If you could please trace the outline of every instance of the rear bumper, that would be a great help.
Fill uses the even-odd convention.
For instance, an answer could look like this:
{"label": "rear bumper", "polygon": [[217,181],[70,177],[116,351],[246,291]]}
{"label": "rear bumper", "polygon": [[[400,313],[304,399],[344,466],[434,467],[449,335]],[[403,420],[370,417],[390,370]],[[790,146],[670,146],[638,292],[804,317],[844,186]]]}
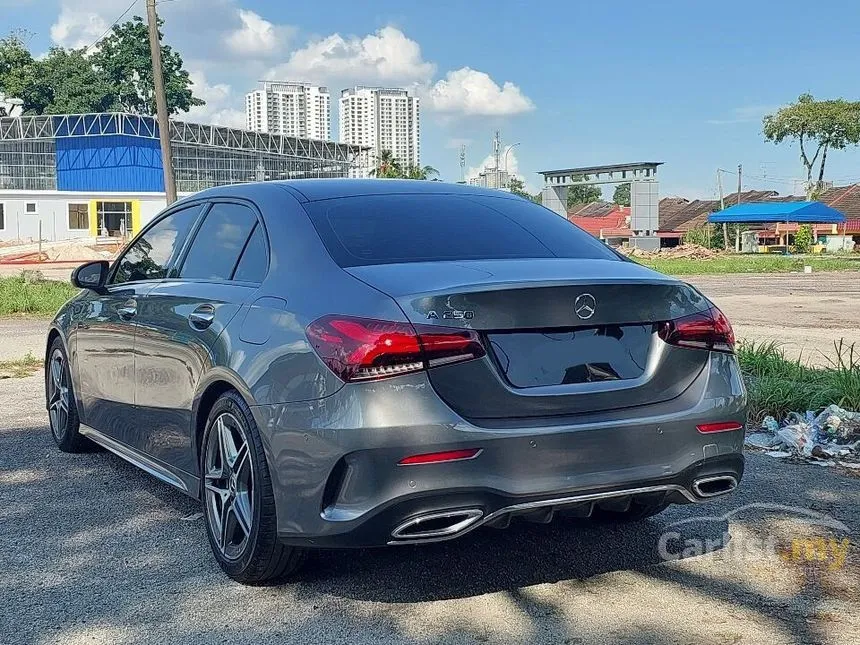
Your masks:
{"label": "rear bumper", "polygon": [[[595,504],[617,508],[636,498],[682,504],[707,499],[693,490],[696,478],[725,475],[739,482],[743,472],[743,430],[710,434],[698,433],[697,423],[746,420],[746,396],[734,356],[715,354],[696,382],[678,398],[659,404],[527,425],[511,420],[498,427],[480,427],[459,417],[438,398],[423,373],[343,388],[330,397],[314,401],[253,408],[267,454],[277,507],[279,536],[287,543],[326,547],[376,546],[403,541],[416,542],[424,537],[397,538],[398,528],[426,515],[460,513],[451,517],[462,526],[448,534],[430,536],[427,540],[450,539],[484,524],[501,526],[512,516],[551,517],[557,511],[587,514]],[[398,467],[397,463],[409,455],[466,448],[481,448],[479,457],[466,461]],[[446,528],[446,520],[436,518],[429,525]],[[719,481],[704,492],[719,490]]]}
{"label": "rear bumper", "polygon": [[[588,518],[596,507],[622,511],[636,503],[679,504],[703,502],[733,490],[743,475],[744,459],[740,453],[700,462],[671,477],[632,483],[625,486],[591,490],[559,491],[550,495],[515,497],[497,491],[452,489],[435,491],[431,494],[418,494],[395,500],[373,511],[342,532],[319,535],[298,535],[291,533],[281,533],[282,542],[298,546],[329,548],[346,548],[438,542],[458,538],[482,526],[505,528],[512,521],[521,520],[547,524],[557,516]],[[694,492],[694,483],[699,480],[713,480],[718,477],[733,481],[726,491],[704,497]]]}

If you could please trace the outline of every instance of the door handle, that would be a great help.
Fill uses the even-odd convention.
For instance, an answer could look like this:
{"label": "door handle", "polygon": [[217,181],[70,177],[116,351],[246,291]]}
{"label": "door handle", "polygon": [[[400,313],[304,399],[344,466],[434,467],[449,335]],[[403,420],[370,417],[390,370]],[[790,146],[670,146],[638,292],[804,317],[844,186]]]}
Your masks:
{"label": "door handle", "polygon": [[190,326],[197,330],[204,330],[210,326],[214,320],[215,316],[215,309],[213,305],[209,304],[204,304],[199,306],[189,314],[188,318]]}
{"label": "door handle", "polygon": [[136,300],[130,299],[121,306],[117,308],[117,313],[121,319],[128,320],[134,317],[137,313]]}

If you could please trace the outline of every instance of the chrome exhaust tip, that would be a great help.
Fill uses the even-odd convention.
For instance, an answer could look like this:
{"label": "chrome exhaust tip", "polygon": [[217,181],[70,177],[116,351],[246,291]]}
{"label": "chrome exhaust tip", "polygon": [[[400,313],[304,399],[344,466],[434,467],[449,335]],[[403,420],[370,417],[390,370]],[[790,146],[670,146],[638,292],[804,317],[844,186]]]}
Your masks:
{"label": "chrome exhaust tip", "polygon": [[714,476],[705,477],[694,480],[692,487],[695,494],[701,498],[707,498],[714,497],[729,493],[737,487],[738,483],[736,477],[729,475],[718,475]]}
{"label": "chrome exhaust tip", "polygon": [[479,509],[463,509],[426,514],[413,518],[399,525],[391,533],[393,540],[420,540],[453,536],[464,531],[472,526],[483,517],[483,511]]}

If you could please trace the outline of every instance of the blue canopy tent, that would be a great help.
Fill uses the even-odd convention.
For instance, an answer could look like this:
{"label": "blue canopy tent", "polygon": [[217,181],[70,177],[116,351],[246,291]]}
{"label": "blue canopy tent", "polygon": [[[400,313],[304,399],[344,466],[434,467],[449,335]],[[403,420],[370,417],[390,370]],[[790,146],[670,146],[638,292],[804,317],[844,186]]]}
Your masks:
{"label": "blue canopy tent", "polygon": [[[711,223],[771,223],[791,222],[798,223],[831,223],[836,224],[843,223],[847,220],[842,213],[819,201],[793,201],[791,202],[749,202],[735,205],[709,215],[707,220]],[[788,250],[788,230],[786,225],[786,253]]]}
{"label": "blue canopy tent", "polygon": [[807,223],[845,223],[845,216],[840,212],[819,201],[798,201],[796,202],[749,202],[736,205],[709,215],[708,221],[712,223],[765,223],[784,222]]}

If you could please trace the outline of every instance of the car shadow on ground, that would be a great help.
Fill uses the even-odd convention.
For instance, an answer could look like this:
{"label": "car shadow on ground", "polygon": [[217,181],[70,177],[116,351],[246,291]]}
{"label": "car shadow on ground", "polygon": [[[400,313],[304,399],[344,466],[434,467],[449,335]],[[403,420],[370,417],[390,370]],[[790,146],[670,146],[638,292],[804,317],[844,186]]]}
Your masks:
{"label": "car shadow on ground", "polygon": [[[515,521],[506,529],[481,528],[455,540],[434,544],[370,549],[315,551],[299,579],[309,590],[357,599],[379,602],[409,603],[468,597],[563,580],[582,580],[608,572],[626,570],[642,570],[665,561],[660,552],[660,540],[672,520],[660,516],[643,521],[607,525],[559,518],[549,525]],[[673,543],[689,537],[710,541],[716,551],[728,542],[728,522],[685,525],[671,529],[680,535],[672,538]],[[389,580],[410,580],[410,585],[389,585]]]}

